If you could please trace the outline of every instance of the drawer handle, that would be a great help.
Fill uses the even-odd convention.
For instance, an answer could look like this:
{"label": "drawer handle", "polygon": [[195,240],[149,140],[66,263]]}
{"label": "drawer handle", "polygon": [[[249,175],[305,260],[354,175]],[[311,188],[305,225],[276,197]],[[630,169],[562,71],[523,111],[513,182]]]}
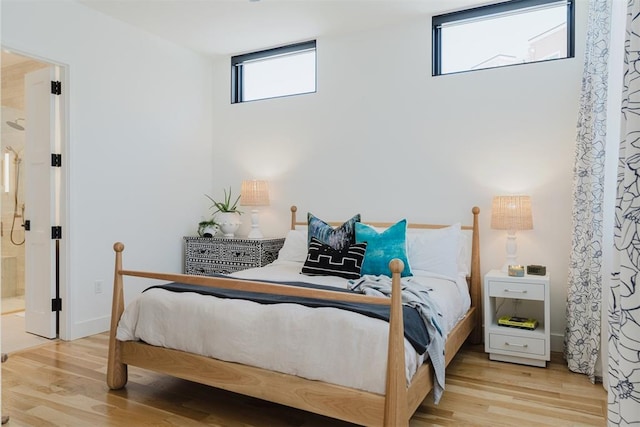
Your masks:
{"label": "drawer handle", "polygon": [[528,344],[517,344],[513,343],[505,342],[505,346],[511,346],[523,348],[527,348],[528,346]]}
{"label": "drawer handle", "polygon": [[527,293],[527,290],[513,289],[504,289],[504,292],[519,293],[523,294]]}

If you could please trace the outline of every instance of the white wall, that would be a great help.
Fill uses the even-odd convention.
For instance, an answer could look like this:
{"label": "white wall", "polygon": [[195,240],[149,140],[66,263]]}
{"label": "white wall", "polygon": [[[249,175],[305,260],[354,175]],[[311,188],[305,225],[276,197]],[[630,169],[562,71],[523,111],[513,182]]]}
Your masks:
{"label": "white wall", "polygon": [[[260,215],[265,235],[283,235],[288,227],[288,205],[297,203],[303,218],[308,210],[325,219],[341,220],[359,211],[365,220],[396,220],[406,217],[411,221],[438,222],[471,221],[471,206],[481,207],[482,273],[503,265],[506,234],[489,228],[492,195],[520,193],[532,195],[535,230],[518,233],[520,263],[546,265],[551,276],[552,348],[560,351],[565,325],[566,290],[571,233],[571,193],[574,144],[585,37],[586,2],[577,2],[576,58],[572,59],[437,77],[431,77],[430,17],[370,32],[318,39],[318,92],[314,94],[230,105],[229,97],[230,67],[228,57],[214,63],[215,116],[214,147],[214,187],[219,195],[229,184],[238,192],[242,179],[256,177],[270,180],[272,205]],[[245,217],[240,233],[248,232],[249,218]]]}
{"label": "white wall", "polygon": [[[10,1],[2,1],[2,46],[46,60],[67,66],[68,126],[68,144],[64,158],[69,170],[68,182],[69,200],[64,244],[68,255],[66,279],[63,284],[63,317],[67,322],[61,329],[62,338],[71,339],[107,330],[110,316],[111,286],[113,279],[113,243],[120,240],[126,244],[125,266],[134,269],[180,272],[182,268],[182,236],[194,233],[208,206],[202,193],[211,192],[212,123],[211,60],[167,42],[70,1]],[[95,295],[93,283],[98,280],[104,281],[104,293]],[[132,280],[137,290],[143,285]]]}

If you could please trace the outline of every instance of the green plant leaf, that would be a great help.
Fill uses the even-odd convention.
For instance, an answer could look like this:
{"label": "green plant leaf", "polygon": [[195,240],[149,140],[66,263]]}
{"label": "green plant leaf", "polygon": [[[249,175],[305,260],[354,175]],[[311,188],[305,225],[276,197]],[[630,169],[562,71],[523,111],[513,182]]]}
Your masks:
{"label": "green plant leaf", "polygon": [[209,209],[214,209],[213,214],[220,212],[236,212],[242,215],[242,213],[237,207],[239,201],[241,196],[239,195],[235,200],[235,202],[231,203],[232,197],[231,187],[229,187],[229,191],[227,193],[227,189],[223,189],[224,193],[224,197],[222,201],[217,201],[210,196],[206,194],[204,195],[214,203]]}

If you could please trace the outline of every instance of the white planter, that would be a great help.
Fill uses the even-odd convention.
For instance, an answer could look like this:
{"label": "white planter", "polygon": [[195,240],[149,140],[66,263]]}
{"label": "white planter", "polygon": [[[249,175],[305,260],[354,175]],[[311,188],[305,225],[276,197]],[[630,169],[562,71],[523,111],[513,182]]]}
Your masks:
{"label": "white planter", "polygon": [[241,224],[240,218],[240,214],[237,212],[218,212],[216,215],[216,222],[220,225],[220,230],[224,235],[226,237],[234,237],[235,232],[236,232]]}

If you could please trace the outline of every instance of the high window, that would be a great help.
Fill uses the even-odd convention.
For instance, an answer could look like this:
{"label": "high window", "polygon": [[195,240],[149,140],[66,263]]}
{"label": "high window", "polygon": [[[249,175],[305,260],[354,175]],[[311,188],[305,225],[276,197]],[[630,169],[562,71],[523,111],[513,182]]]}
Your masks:
{"label": "high window", "polygon": [[316,41],[310,41],[231,57],[232,93],[232,103],[237,103],[277,97],[316,92]]}
{"label": "high window", "polygon": [[574,57],[574,0],[514,0],[432,17],[433,47],[433,75],[439,75],[563,58]]}

